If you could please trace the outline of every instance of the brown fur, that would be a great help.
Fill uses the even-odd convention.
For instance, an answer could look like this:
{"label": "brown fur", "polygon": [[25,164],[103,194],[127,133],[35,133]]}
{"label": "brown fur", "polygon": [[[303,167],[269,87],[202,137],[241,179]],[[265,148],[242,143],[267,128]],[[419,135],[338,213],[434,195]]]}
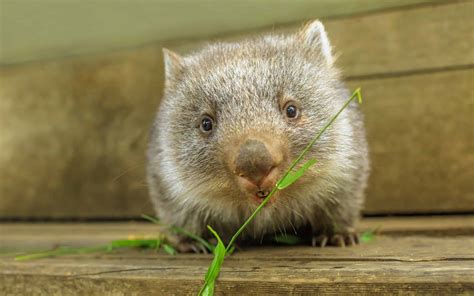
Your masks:
{"label": "brown fur", "polygon": [[[275,149],[284,156],[276,169],[278,178],[294,159],[345,102],[349,95],[341,80],[339,71],[334,67],[329,42],[321,24],[316,20],[294,35],[286,36],[268,35],[235,43],[216,43],[183,58],[173,53],[165,51],[166,85],[164,97],[151,132],[148,153],[148,180],[151,197],[159,217],[165,223],[185,228],[199,235],[208,237],[207,225],[211,225],[227,240],[258,205],[247,198],[229,165],[240,145],[246,139],[262,140],[271,152]],[[277,193],[272,203],[264,208],[243,234],[244,239],[258,240],[265,235],[301,229],[310,229],[313,235],[351,232],[358,218],[363,201],[368,174],[368,153],[362,116],[356,104],[352,104],[327,131],[310,151],[309,156],[319,160],[303,177],[290,187]],[[301,115],[297,121],[286,121],[281,111],[282,100],[294,100],[300,105]],[[199,118],[205,113],[215,118],[213,133],[204,136],[199,128]]]}

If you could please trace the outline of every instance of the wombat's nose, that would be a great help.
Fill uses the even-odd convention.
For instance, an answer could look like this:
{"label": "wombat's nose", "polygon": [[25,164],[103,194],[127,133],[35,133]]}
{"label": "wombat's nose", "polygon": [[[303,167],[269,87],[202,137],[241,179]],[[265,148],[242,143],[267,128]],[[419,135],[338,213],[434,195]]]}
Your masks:
{"label": "wombat's nose", "polygon": [[270,153],[267,149],[264,143],[258,140],[250,139],[244,142],[240,147],[234,164],[235,166],[235,173],[241,177],[245,178],[254,184],[258,186],[262,181],[270,172],[275,165],[275,162]]}

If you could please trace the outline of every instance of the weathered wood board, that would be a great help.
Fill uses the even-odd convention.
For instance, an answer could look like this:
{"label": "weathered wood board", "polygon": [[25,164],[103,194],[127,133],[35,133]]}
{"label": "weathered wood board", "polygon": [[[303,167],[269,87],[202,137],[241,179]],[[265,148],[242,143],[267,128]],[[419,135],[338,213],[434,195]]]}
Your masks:
{"label": "weathered wood board", "polygon": [[[375,260],[367,262],[364,260],[320,261],[311,256],[288,262],[269,259],[264,266],[261,260],[240,260],[237,257],[226,262],[227,266],[223,267],[216,288],[216,295],[266,295],[275,294],[294,295],[328,293],[346,294],[360,293],[364,294],[377,293],[425,295],[448,295],[469,294],[474,292],[474,283],[472,279],[474,274],[472,258],[465,260],[449,258],[438,261],[406,262]],[[146,261],[130,261],[126,258],[118,256],[107,261],[94,258],[87,260],[62,260],[56,264],[46,261],[33,265],[28,263],[3,265],[0,277],[0,289],[9,295],[131,295],[153,294],[158,295],[197,295],[211,257],[204,260],[192,260],[192,265],[179,266],[177,260],[170,260],[166,266],[163,260],[153,258]],[[95,267],[98,263],[106,266]],[[260,250],[265,253],[270,250]]]}
{"label": "weathered wood board", "polygon": [[117,217],[136,216],[151,210],[151,204],[148,200],[144,174],[145,166],[145,149],[148,132],[161,93],[162,75],[162,53],[155,47],[141,50],[98,57],[85,57],[67,60],[11,67],[0,70],[0,152],[0,217]]}
{"label": "weathered wood board", "polygon": [[[245,248],[226,259],[216,287],[217,295],[255,295],[280,294],[293,295],[323,293],[349,293],[430,294],[445,295],[474,293],[474,222],[471,216],[433,218],[407,218],[369,219],[363,222],[364,228],[382,224],[381,230],[383,234],[377,235],[373,241],[349,248],[336,248],[330,247],[322,249],[303,246],[270,246]],[[181,254],[174,256],[149,251],[119,250],[112,253],[100,253],[59,257],[32,261],[14,262],[11,255],[1,255],[0,260],[0,290],[5,294],[19,295],[24,294],[71,295],[163,294],[170,295],[196,294],[212,257],[204,254]],[[148,233],[154,229],[150,224],[97,224],[53,224],[49,230],[48,224],[39,225],[31,224],[1,224],[0,228],[6,236],[2,236],[2,244],[29,249],[33,243],[43,244],[47,239],[50,244],[59,243],[67,236],[76,238],[76,246],[80,236],[90,243],[102,244],[106,233],[114,229],[108,238],[114,235],[134,233]],[[449,229],[466,229],[465,235],[449,235]],[[19,232],[24,234],[24,241],[12,239]],[[409,232],[415,228],[418,233]]]}
{"label": "weathered wood board", "polygon": [[[147,237],[156,235],[160,230],[155,224],[141,222],[103,222],[99,223],[6,223],[0,224],[0,253],[8,253],[26,250],[35,251],[53,248],[58,245],[83,247],[87,246],[104,245],[113,240],[124,239],[130,237]],[[474,216],[450,216],[426,217],[384,217],[378,218],[374,217],[362,219],[357,227],[360,232],[377,229],[377,233],[392,236],[399,236],[428,235],[440,237],[445,236],[461,236],[474,235]]]}
{"label": "weathered wood board", "polygon": [[[474,64],[474,11],[474,1],[447,1],[415,7],[402,8],[379,12],[352,16],[322,19],[331,42],[337,63],[342,68],[344,76],[350,78],[370,78],[391,75],[400,75],[437,70],[462,68]],[[267,29],[257,30],[249,35],[256,35],[266,32],[283,33],[292,33],[301,28],[303,23],[299,22],[292,25]],[[198,45],[205,44],[207,40],[201,42],[184,43],[179,41],[166,44],[173,49],[184,52],[192,50]],[[213,40],[233,41],[250,34],[221,36]]]}
{"label": "weathered wood board", "polygon": [[421,213],[433,211],[444,212],[453,212],[474,211],[474,137],[474,87],[474,69],[462,70],[387,78],[349,81],[352,88],[361,86],[364,99],[363,108],[365,115],[372,160],[372,168],[366,204],[366,212],[371,213]]}
{"label": "weathered wood board", "polygon": [[329,20],[325,23],[336,53],[340,53],[339,63],[343,67],[345,76],[349,77],[384,76],[396,73],[402,74],[423,71],[428,72],[432,69],[446,69],[461,67],[474,64],[474,1],[461,2],[452,1],[450,3],[410,9],[391,11],[359,17],[349,17],[345,19],[339,19]]}
{"label": "weathered wood board", "polygon": [[[144,180],[144,153],[147,133],[162,90],[161,46],[183,49],[195,48],[198,43],[180,40],[115,53],[25,64],[0,68],[0,218],[46,217],[51,218],[130,217],[152,212]],[[367,121],[373,168],[366,206],[367,213],[459,212],[473,211],[473,146],[473,106],[474,94],[472,89],[474,57],[473,49],[474,1],[450,1],[442,4],[426,5],[330,19],[325,22],[330,37],[341,56],[338,62],[352,87],[362,86],[365,100],[363,107]],[[230,37],[222,36],[224,40],[240,38],[242,34]]]}

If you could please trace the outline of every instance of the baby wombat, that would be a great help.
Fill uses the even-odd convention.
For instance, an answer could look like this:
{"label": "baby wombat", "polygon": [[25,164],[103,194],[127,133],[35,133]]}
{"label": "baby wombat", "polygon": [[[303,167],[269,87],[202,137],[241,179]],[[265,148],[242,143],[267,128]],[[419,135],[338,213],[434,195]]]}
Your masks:
{"label": "baby wombat", "polygon": [[[148,150],[148,181],[151,197],[159,217],[164,224],[181,227],[205,238],[211,237],[206,225],[212,226],[225,240],[229,240],[232,235],[257,207],[296,157],[340,108],[350,95],[341,80],[340,72],[335,68],[330,44],[323,26],[319,21],[313,21],[295,34],[287,36],[269,35],[233,43],[215,43],[185,57],[164,49],[165,71],[166,75],[164,96],[152,129]],[[317,246],[334,245],[344,246],[358,243],[354,228],[359,216],[368,174],[368,152],[362,116],[356,104],[351,104],[313,147],[308,154],[308,158],[315,158],[319,161],[299,180],[284,190],[278,191],[244,231],[240,242],[257,242],[280,233],[297,233]],[[173,240],[182,252],[197,249],[186,237],[174,236]]]}

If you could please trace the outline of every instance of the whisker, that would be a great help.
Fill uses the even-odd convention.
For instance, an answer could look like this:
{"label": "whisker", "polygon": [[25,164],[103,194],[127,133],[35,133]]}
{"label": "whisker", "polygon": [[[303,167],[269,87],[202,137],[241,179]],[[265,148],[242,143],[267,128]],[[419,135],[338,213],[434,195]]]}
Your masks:
{"label": "whisker", "polygon": [[304,216],[295,209],[290,207],[290,206],[284,203],[283,201],[279,200],[279,204],[281,205],[290,211],[290,213],[296,214],[297,215],[302,219],[304,219]]}
{"label": "whisker", "polygon": [[139,168],[141,168],[145,167],[146,164],[144,163],[140,164],[138,164],[134,166],[130,167],[126,169],[118,175],[111,180],[111,182],[116,182],[116,181],[124,176],[130,172]]}

